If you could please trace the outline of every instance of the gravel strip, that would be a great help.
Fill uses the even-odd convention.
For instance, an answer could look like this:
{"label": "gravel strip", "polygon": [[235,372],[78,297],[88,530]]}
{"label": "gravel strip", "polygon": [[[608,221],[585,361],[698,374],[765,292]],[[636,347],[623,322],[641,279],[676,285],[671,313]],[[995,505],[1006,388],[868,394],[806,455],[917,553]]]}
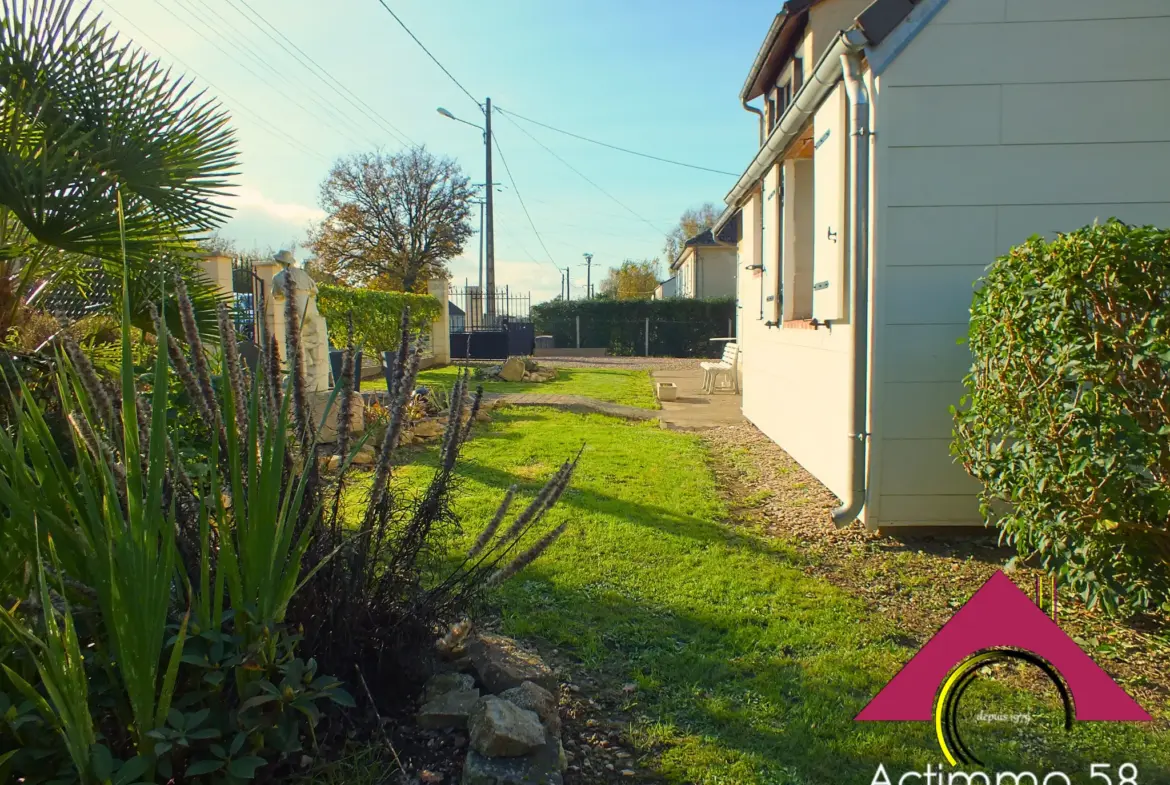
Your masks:
{"label": "gravel strip", "polygon": [[[907,656],[925,643],[996,570],[1003,569],[1028,593],[1043,573],[1028,563],[1006,566],[1016,551],[999,546],[995,530],[928,534],[905,530],[895,535],[879,535],[856,522],[840,531],[831,523],[830,512],[839,500],[789,455],[750,423],[703,431],[702,437],[710,451],[710,463],[728,506],[730,523],[792,545],[802,557],[804,571],[830,582],[865,602],[873,613],[894,621],[897,643],[907,647]],[[1148,616],[1125,620],[1111,619],[1089,609],[1067,589],[1061,591],[1059,625],[1154,716],[1170,707],[1170,675],[1164,665],[1170,658],[1170,617]],[[1161,725],[1170,729],[1170,722],[1162,718]]]}

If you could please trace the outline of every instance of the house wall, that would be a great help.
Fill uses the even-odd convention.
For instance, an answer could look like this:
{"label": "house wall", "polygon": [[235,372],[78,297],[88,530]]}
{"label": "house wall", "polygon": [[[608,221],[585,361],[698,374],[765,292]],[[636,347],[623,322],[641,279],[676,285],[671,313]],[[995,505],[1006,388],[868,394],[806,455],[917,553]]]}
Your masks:
{"label": "house wall", "polygon": [[973,287],[990,262],[1033,234],[1052,235],[1114,216],[1130,223],[1170,223],[1170,65],[1163,46],[1170,36],[1170,2],[1149,0],[950,0],[878,77],[875,132],[876,202],[872,416],[871,525],[939,525],[977,522],[976,485],[950,458],[951,406],[958,403],[971,357],[957,342],[966,332]]}
{"label": "house wall", "polygon": [[696,252],[697,264],[695,265],[697,281],[695,289],[695,297],[703,299],[731,297],[736,294],[736,247],[697,247]]}
{"label": "house wall", "polygon": [[[840,152],[825,144],[813,159],[776,165],[765,176],[763,202],[766,211],[761,249],[750,263],[758,263],[763,256],[764,273],[740,276],[739,299],[743,306],[740,341],[744,348],[743,411],[745,416],[839,497],[848,491],[848,402],[853,326],[846,321],[816,328],[805,319],[781,320],[780,326],[773,325],[780,314],[775,301],[778,277],[789,272],[798,247],[811,250],[811,270],[838,266],[838,254],[849,242],[847,229],[839,220],[846,193],[844,177],[823,184],[810,175],[817,165],[817,155],[832,157],[834,167],[840,165]],[[776,250],[782,243],[778,203],[781,165],[789,170],[783,236],[785,271],[780,270]],[[827,234],[826,223],[838,227],[838,242],[817,243],[818,232]],[[744,207],[745,242],[751,233],[750,209]],[[840,88],[831,94],[825,106],[839,106]],[[811,275],[804,276],[810,287],[807,298],[817,316],[811,293]],[[791,292],[792,276],[786,276],[785,301]],[[799,188],[793,180],[797,172],[806,174]],[[813,121],[813,134],[823,133]],[[813,182],[824,192],[813,191]],[[811,213],[808,220],[796,220]]]}

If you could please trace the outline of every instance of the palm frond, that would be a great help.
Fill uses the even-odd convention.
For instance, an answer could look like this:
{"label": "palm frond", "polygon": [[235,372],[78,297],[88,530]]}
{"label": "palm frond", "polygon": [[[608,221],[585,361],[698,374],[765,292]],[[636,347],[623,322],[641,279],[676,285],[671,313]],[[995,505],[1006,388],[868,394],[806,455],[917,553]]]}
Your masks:
{"label": "palm frond", "polygon": [[133,260],[149,258],[166,249],[189,248],[192,240],[221,224],[228,214],[217,200],[223,196],[237,159],[227,113],[186,79],[175,77],[145,52],[119,40],[85,4],[76,13],[73,0],[2,0],[0,25],[0,201],[38,241],[68,251],[120,262],[122,248],[118,225],[108,208],[119,185],[124,205],[126,255]]}

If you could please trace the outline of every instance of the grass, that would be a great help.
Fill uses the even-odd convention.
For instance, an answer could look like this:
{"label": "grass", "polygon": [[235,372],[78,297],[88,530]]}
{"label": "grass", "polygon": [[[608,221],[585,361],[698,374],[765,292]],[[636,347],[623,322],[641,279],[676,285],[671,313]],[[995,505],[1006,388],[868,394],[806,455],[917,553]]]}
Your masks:
{"label": "grass", "polygon": [[[528,407],[502,410],[465,448],[458,504],[470,539],[483,527],[508,485],[516,483],[529,498],[561,461],[587,445],[571,488],[549,516],[549,527],[569,519],[570,530],[543,558],[501,588],[497,603],[507,634],[538,642],[575,660],[575,668],[614,685],[637,684],[626,708],[636,719],[632,733],[644,750],[655,752],[655,770],[671,782],[715,785],[869,783],[882,763],[895,783],[901,774],[942,760],[930,723],[855,723],[852,719],[913,654],[889,619],[868,611],[859,598],[803,571],[807,556],[728,524],[702,445],[696,437],[597,415],[586,416]],[[1072,731],[1022,737],[1018,731],[990,741],[987,756],[1007,770],[1067,771],[1074,782],[1088,782],[1089,763],[1138,763],[1141,782],[1170,781],[1170,749],[1165,733],[1132,725],[1080,723]],[[1037,699],[990,684],[974,705],[1001,713],[1038,711]],[[432,450],[401,474],[407,483],[426,478]],[[1166,726],[1167,709],[1148,706]],[[980,728],[981,747],[989,740]]]}
{"label": "grass", "polygon": [[[486,380],[482,382],[486,393],[528,393],[578,395],[612,403],[648,409],[659,409],[648,371],[572,368],[557,369],[557,378],[548,382],[507,382]],[[439,385],[451,387],[461,367],[455,366],[446,366],[420,372],[418,379],[419,385]],[[362,390],[385,389],[385,379],[371,379],[362,382]]]}

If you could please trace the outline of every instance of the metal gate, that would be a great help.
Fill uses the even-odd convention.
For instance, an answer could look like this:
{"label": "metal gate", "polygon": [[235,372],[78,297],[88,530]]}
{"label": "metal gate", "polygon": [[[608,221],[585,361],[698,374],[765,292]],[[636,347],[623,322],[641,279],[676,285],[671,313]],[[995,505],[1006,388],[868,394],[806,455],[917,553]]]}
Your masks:
{"label": "metal gate", "polygon": [[259,302],[264,296],[265,287],[262,279],[256,275],[249,260],[235,259],[232,264],[232,274],[233,294],[232,313],[235,329],[240,340],[255,344],[257,340],[256,321]]}
{"label": "metal gate", "polygon": [[512,294],[507,286],[487,297],[477,285],[451,289],[449,294],[450,344],[452,359],[496,360],[514,356],[528,356],[535,352],[535,332],[530,316],[531,294]]}

